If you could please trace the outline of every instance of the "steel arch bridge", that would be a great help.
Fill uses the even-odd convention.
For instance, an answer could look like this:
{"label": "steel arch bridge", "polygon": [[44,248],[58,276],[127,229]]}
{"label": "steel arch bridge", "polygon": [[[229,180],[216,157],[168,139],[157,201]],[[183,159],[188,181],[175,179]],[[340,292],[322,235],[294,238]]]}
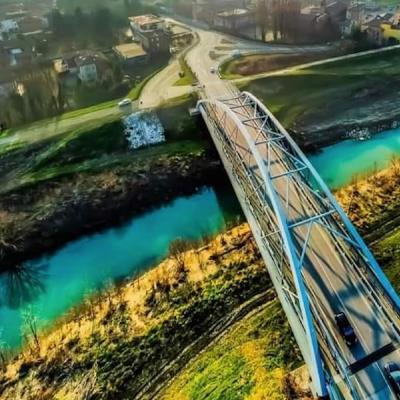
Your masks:
{"label": "steel arch bridge", "polygon": [[[252,94],[231,89],[228,98],[200,99],[197,106],[210,132],[256,240],[309,371],[313,393],[320,397],[365,399],[394,398],[382,371],[382,359],[393,361],[400,360],[396,349],[400,336],[400,299],[353,225],[315,169],[280,123],[264,105]],[[352,321],[359,339],[357,351],[348,348],[338,333],[332,316],[343,310]]]}

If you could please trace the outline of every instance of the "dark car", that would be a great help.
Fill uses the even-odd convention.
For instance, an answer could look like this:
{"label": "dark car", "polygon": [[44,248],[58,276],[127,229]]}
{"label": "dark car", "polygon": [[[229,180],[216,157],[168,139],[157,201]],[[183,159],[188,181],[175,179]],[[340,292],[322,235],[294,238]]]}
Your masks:
{"label": "dark car", "polygon": [[400,370],[399,366],[395,363],[394,362],[390,362],[386,364],[385,364],[384,368],[389,381],[392,387],[398,398],[400,398]]}
{"label": "dark car", "polygon": [[339,313],[335,315],[335,320],[338,327],[340,333],[344,339],[347,345],[350,346],[354,345],[357,341],[357,338],[355,332],[348,319],[346,315],[342,312]]}

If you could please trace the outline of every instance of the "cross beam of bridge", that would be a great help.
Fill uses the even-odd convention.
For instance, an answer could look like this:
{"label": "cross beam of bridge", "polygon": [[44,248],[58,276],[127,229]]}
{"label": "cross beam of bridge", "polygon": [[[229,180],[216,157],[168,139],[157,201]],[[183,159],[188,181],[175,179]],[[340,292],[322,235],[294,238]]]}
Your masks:
{"label": "cross beam of bridge", "polygon": [[[395,399],[384,371],[384,364],[389,361],[400,362],[398,347],[400,335],[400,302],[399,298],[370,251],[322,179],[285,129],[266,107],[253,95],[216,82],[203,90],[203,98],[197,106],[205,121],[249,223],[311,376],[313,393],[321,397],[363,399]],[[345,312],[356,332],[358,343],[350,349],[340,336],[333,316],[339,312]],[[382,348],[394,350],[390,352],[381,352]],[[360,360],[372,360],[368,364]]]}

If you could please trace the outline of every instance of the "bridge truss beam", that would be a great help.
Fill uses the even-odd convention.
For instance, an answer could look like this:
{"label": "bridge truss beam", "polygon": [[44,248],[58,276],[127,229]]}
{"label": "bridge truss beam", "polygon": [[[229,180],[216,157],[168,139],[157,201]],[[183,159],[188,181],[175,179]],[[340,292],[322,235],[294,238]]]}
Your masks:
{"label": "bridge truss beam", "polygon": [[[258,245],[268,267],[270,274],[310,372],[314,394],[324,396],[333,390],[326,378],[331,382],[332,370],[336,371],[347,386],[353,398],[358,399],[357,390],[349,378],[345,360],[341,357],[336,340],[323,317],[324,311],[314,290],[308,287],[304,280],[303,267],[309,261],[310,241],[314,227],[322,227],[334,240],[337,252],[345,259],[352,274],[358,274],[370,289],[371,299],[385,318],[397,320],[392,324],[393,336],[400,337],[398,327],[400,304],[398,297],[369,250],[321,178],[290,136],[265,106],[249,93],[243,92],[226,99],[200,100],[198,107],[208,127],[249,222]],[[301,201],[303,213],[300,217],[296,214],[289,195],[295,191]],[[300,229],[306,229],[306,234],[300,235]]]}

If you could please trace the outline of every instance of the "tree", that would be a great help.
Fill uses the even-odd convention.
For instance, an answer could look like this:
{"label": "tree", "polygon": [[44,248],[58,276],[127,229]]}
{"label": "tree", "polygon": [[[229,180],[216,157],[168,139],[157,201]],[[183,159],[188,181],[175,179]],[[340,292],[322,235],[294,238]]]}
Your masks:
{"label": "tree", "polygon": [[34,348],[31,347],[31,352],[33,353],[35,349],[37,353],[41,352],[40,351],[40,343],[38,333],[38,320],[37,316],[33,312],[31,306],[22,312],[22,333],[24,337],[28,342],[32,341],[34,345]]}
{"label": "tree", "polygon": [[266,0],[257,0],[256,9],[256,23],[260,30],[261,34],[261,40],[264,41],[266,40],[268,21],[267,9]]}

